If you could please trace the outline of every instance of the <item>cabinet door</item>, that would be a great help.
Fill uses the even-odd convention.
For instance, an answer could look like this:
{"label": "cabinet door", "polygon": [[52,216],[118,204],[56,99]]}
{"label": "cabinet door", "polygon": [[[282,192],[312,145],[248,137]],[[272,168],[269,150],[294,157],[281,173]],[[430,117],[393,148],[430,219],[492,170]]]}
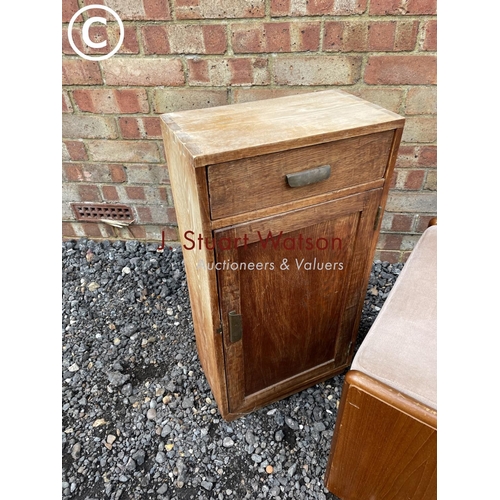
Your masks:
{"label": "cabinet door", "polygon": [[244,413],[310,386],[345,368],[352,355],[352,346],[359,320],[375,243],[374,223],[382,192],[378,189],[215,231],[216,259],[229,407],[230,413]]}

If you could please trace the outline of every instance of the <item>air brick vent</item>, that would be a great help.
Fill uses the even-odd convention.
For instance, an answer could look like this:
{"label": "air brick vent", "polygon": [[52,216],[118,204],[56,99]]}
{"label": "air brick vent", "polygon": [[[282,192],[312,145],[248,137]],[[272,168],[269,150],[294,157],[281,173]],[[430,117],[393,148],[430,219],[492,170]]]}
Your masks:
{"label": "air brick vent", "polygon": [[122,221],[133,221],[134,219],[131,208],[125,205],[113,204],[71,204],[77,220],[86,221],[97,221],[103,219]]}

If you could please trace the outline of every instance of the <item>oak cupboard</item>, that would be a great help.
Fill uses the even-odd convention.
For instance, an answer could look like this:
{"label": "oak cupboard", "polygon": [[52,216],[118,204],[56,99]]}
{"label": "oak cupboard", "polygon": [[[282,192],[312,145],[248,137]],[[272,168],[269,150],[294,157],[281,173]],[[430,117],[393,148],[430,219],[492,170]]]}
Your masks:
{"label": "oak cupboard", "polygon": [[199,357],[222,416],[230,420],[324,380],[345,369],[350,363],[383,212],[404,123],[401,116],[341,91],[330,90],[249,103],[162,114],[162,129],[171,185],[182,244]]}

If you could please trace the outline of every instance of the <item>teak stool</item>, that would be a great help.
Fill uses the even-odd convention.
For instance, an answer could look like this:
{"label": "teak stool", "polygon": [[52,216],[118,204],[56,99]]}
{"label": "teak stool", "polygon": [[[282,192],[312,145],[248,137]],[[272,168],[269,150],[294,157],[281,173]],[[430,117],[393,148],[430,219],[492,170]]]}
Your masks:
{"label": "teak stool", "polygon": [[437,498],[437,420],[436,355],[436,266],[437,226],[431,226],[423,234],[409,258],[386,301],[355,357],[351,369],[346,376],[325,479],[326,488],[343,500],[429,500]]}

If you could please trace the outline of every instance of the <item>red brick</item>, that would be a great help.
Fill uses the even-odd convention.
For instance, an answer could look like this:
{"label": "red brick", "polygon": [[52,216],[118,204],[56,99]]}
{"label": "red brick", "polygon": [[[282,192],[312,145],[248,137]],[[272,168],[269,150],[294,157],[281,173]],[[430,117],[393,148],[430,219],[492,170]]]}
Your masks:
{"label": "red brick", "polygon": [[425,170],[410,170],[412,171],[407,171],[407,173],[404,185],[404,189],[409,190],[418,190],[422,189],[423,184],[425,176]]}
{"label": "red brick", "polygon": [[127,181],[127,177],[126,172],[123,166],[111,164],[110,166],[109,164],[109,168],[111,179],[112,181],[118,183],[126,182]]}
{"label": "red brick", "polygon": [[174,242],[179,240],[178,228],[170,226],[163,226],[162,229],[163,236],[165,241],[169,241]]}
{"label": "red brick", "polygon": [[206,59],[188,59],[187,63],[188,63],[189,78],[189,83],[193,84],[209,84],[210,80],[208,62]]}
{"label": "red brick", "polygon": [[146,237],[146,228],[142,226],[132,225],[128,227],[128,231],[132,234],[133,239],[145,239]]}
{"label": "red brick", "polygon": [[120,117],[118,120],[119,125],[122,137],[122,138],[127,139],[137,139],[141,137],[141,131],[140,131],[138,119],[133,117]]}
{"label": "red brick", "polygon": [[399,250],[403,239],[403,235],[399,234],[387,233],[381,233],[378,242],[377,246],[386,250]]}
{"label": "red brick", "polygon": [[417,224],[415,230],[419,233],[423,233],[427,228],[430,220],[434,217],[435,217],[435,214],[431,215],[417,215]]}
{"label": "red brick", "polygon": [[169,222],[176,223],[177,223],[176,213],[174,208],[172,207],[168,207],[166,210],[167,214],[167,218]]}
{"label": "red brick", "polygon": [[158,189],[159,193],[159,199],[166,202],[168,201],[167,198],[167,189],[163,187],[162,187]]}
{"label": "red brick", "polygon": [[409,215],[401,214],[393,214],[391,224],[391,230],[399,232],[410,232],[413,222],[413,216]]}
{"label": "red brick", "polygon": [[70,182],[80,182],[84,180],[83,171],[82,165],[78,164],[64,163],[63,166],[63,180]]}
{"label": "red brick", "polygon": [[263,25],[257,24],[238,24],[232,26],[232,48],[235,53],[257,53],[265,51],[265,43]]}
{"label": "red brick", "polygon": [[125,113],[148,112],[149,108],[146,91],[143,89],[123,89],[121,90],[115,90],[114,95],[120,112]]}
{"label": "red brick", "polygon": [[410,51],[414,49],[416,44],[418,32],[418,21],[376,21],[370,23],[369,40],[368,46],[369,50],[380,51]]}
{"label": "red brick", "polygon": [[161,119],[158,117],[144,117],[142,120],[145,133],[145,138],[158,138],[158,139],[162,138],[161,123]]}
{"label": "red brick", "polygon": [[143,0],[144,10],[145,14],[145,18],[151,20],[168,20],[172,19],[168,0]]}
{"label": "red brick", "polygon": [[102,234],[100,229],[99,224],[90,222],[86,223],[82,223],[81,226],[86,236],[92,238],[102,238]]}
{"label": "red brick", "polygon": [[101,199],[98,187],[95,185],[78,185],[78,190],[80,201],[91,201],[96,202],[101,201]]}
{"label": "red brick", "polygon": [[277,17],[282,16],[291,15],[290,11],[291,5],[291,0],[271,0],[271,15]]}
{"label": "red brick", "polygon": [[94,61],[90,61],[79,58],[80,59],[64,59],[62,65],[62,81],[63,85],[91,85],[102,84],[103,82],[98,63]]}
{"label": "red brick", "polygon": [[392,251],[380,250],[378,248],[375,254],[375,259],[382,260],[380,261],[387,262],[392,263],[392,264],[400,262],[404,262],[401,258],[402,253],[398,251]]}
{"label": "red brick", "polygon": [[77,236],[71,223],[69,222],[62,222],[62,237],[65,238],[77,238]]}
{"label": "red brick", "polygon": [[217,86],[240,85],[266,85],[270,83],[270,78],[267,58],[231,58],[229,59],[188,59],[189,81],[190,85],[208,85]]}
{"label": "red brick", "polygon": [[436,0],[371,0],[369,11],[370,15],[401,15],[436,14]]}
{"label": "red brick", "polygon": [[374,51],[393,51],[395,41],[396,23],[393,21],[377,21],[375,22],[370,22],[369,27],[369,34],[368,49]]}
{"label": "red brick", "polygon": [[78,161],[87,160],[88,158],[84,143],[81,141],[74,141],[66,140],[64,142],[66,146],[68,152],[72,161]]}
{"label": "red brick", "polygon": [[365,75],[364,79],[366,84],[393,84],[397,85],[404,84],[436,84],[436,56],[425,56],[413,55],[411,56],[370,56],[365,71]]}
{"label": "red brick", "polygon": [[119,201],[120,199],[117,190],[115,186],[102,186],[101,188],[103,197],[105,201]]}
{"label": "red brick", "polygon": [[229,65],[231,74],[231,78],[230,82],[234,84],[248,84],[252,83],[252,65],[250,59],[233,59],[229,61]]}
{"label": "red brick", "polygon": [[[76,12],[80,9],[78,4],[78,0],[62,0],[62,22],[68,23]],[[81,13],[75,21],[76,22],[82,22],[82,17]]]}
{"label": "red brick", "polygon": [[266,47],[266,52],[289,52],[291,48],[290,31],[290,23],[266,23],[264,26],[265,31]]}
{"label": "red brick", "polygon": [[128,117],[120,117],[118,120],[120,129],[122,134],[122,137],[126,139],[133,139],[161,138],[160,119],[155,117],[146,117],[142,118]]}
{"label": "red brick", "polygon": [[437,20],[430,20],[425,23],[424,28],[424,39],[422,48],[426,51],[433,51],[437,50]]}
{"label": "red brick", "polygon": [[136,206],[135,209],[137,213],[138,217],[137,223],[148,223],[152,222],[152,218],[151,211],[149,207],[140,206]]}
{"label": "red brick", "polygon": [[204,45],[206,54],[224,54],[227,48],[227,44],[226,27],[222,25],[203,25],[202,29]]}
{"label": "red brick", "polygon": [[71,113],[73,112],[73,108],[67,91],[63,90],[62,97],[62,112],[67,113]]}
{"label": "red brick", "polygon": [[103,72],[108,85],[116,85],[125,86],[129,85],[146,86],[155,86],[159,85],[178,86],[184,84],[184,74],[181,59],[152,58],[126,58],[114,56],[113,58],[102,61]]}
{"label": "red brick", "polygon": [[359,79],[361,64],[361,57],[353,56],[301,56],[276,58],[273,64],[274,79],[277,84],[282,85],[347,85],[355,83]]}
{"label": "red brick", "polygon": [[329,22],[325,22],[324,30],[323,49],[326,51],[341,51],[343,46],[343,37],[344,23],[339,21],[333,21]]}
{"label": "red brick", "polygon": [[397,23],[396,28],[396,37],[393,51],[410,51],[414,49],[416,44],[418,33],[419,21],[403,21]]}
{"label": "red brick", "polygon": [[307,14],[312,15],[324,15],[333,13],[334,0],[309,0],[307,3]]}
{"label": "red brick", "polygon": [[140,200],[145,200],[146,198],[145,194],[144,189],[143,187],[131,186],[126,186],[125,189],[127,196],[129,199]]}
{"label": "red brick", "polygon": [[291,47],[291,51],[317,51],[319,48],[321,23],[317,22],[301,22],[297,21],[290,24],[292,42]]}
{"label": "red brick", "polygon": [[213,0],[173,0],[173,9],[178,20],[185,19],[219,19],[264,17],[265,13],[265,0],[255,0],[251,2],[247,0],[220,0],[216,2]]}
{"label": "red brick", "polygon": [[432,15],[436,13],[437,0],[407,0],[407,13],[412,15],[421,14],[428,14]]}
{"label": "red brick", "polygon": [[349,52],[352,51],[366,51],[368,48],[368,24],[365,22],[347,22],[344,24],[343,39],[343,51]]}
{"label": "red brick", "polygon": [[424,146],[420,148],[420,153],[418,159],[418,165],[425,167],[436,167],[437,163],[437,148],[434,146]]}
{"label": "red brick", "polygon": [[166,27],[158,25],[151,25],[142,27],[142,34],[144,45],[144,50],[146,54],[170,54],[170,46],[169,41],[167,35]]}

